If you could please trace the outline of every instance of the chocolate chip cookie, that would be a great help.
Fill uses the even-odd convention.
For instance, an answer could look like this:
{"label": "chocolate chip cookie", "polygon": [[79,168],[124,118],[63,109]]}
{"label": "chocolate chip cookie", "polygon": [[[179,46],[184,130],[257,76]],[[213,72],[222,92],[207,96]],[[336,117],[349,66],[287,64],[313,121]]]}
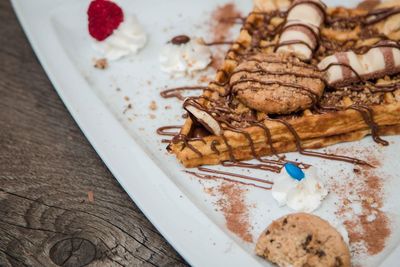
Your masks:
{"label": "chocolate chip cookie", "polygon": [[299,267],[303,266],[316,267],[344,267],[351,266],[350,259],[350,252],[340,233],[326,221],[314,215],[303,213],[297,213],[284,216],[273,222],[261,235],[258,240],[256,247],[256,254],[271,261],[279,266],[290,266]]}

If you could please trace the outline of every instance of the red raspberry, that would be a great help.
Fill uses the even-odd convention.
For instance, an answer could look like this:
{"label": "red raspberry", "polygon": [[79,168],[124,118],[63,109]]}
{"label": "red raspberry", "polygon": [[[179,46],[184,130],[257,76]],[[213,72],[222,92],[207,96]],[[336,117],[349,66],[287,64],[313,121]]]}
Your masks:
{"label": "red raspberry", "polygon": [[124,19],[123,10],[116,4],[108,0],[95,0],[90,3],[87,13],[88,15],[88,27],[90,35],[98,41],[102,41],[112,34],[115,29],[117,29],[120,24]]}

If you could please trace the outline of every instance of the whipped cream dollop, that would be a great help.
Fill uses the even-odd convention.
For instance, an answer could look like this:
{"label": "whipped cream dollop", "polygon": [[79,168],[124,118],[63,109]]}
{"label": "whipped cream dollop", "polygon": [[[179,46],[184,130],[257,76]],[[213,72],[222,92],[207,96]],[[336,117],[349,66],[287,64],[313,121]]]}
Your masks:
{"label": "whipped cream dollop", "polygon": [[203,70],[210,64],[212,59],[212,55],[210,50],[208,46],[204,45],[204,42],[200,39],[194,39],[186,38],[184,42],[175,42],[171,41],[166,44],[161,51],[159,59],[160,61],[162,71],[177,76],[183,76],[186,74],[190,74],[196,71]]}
{"label": "whipped cream dollop", "polygon": [[[311,167],[305,171],[303,177],[298,179],[291,176],[287,170],[286,165],[285,165],[280,174],[274,178],[274,183],[271,190],[273,196],[280,206],[286,205],[293,210],[307,212],[311,212],[317,209],[321,204],[322,200],[326,197],[328,193],[321,181],[318,180],[317,171],[314,167]],[[299,169],[301,173],[303,171]]]}
{"label": "whipped cream dollop", "polygon": [[95,41],[94,48],[101,53],[107,60],[117,60],[124,57],[137,54],[140,49],[144,47],[147,41],[147,36],[145,32],[137,19],[135,15],[125,15],[124,21],[120,24],[118,28],[114,30],[112,34],[103,41]]}

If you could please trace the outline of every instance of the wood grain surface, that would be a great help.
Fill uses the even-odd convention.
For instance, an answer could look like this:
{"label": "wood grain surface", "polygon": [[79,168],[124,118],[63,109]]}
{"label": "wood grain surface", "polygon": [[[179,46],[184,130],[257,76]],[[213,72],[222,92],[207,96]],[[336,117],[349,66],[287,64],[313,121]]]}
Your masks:
{"label": "wood grain surface", "polygon": [[183,266],[187,265],[144,216],[112,176],[83,135],[60,100],[35,56],[19,24],[8,0],[0,0],[0,266]]}

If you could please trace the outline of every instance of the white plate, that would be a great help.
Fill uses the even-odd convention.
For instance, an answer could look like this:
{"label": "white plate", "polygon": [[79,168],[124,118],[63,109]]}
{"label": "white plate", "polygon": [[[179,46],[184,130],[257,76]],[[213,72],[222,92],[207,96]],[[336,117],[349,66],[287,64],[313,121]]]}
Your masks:
{"label": "white plate", "polygon": [[[86,16],[87,0],[37,0],[33,1],[13,0],[13,5],[29,39],[44,68],[60,96],[88,139],[111,171],[130,196],[162,234],[189,263],[196,266],[267,266],[268,264],[254,255],[254,242],[247,244],[227,229],[224,217],[215,205],[217,198],[205,192],[204,187],[212,187],[219,182],[200,182],[182,172],[183,168],[174,158],[166,153],[160,137],[154,133],[158,126],[182,123],[180,104],[177,100],[166,100],[159,97],[160,88],[196,83],[193,79],[173,80],[159,70],[158,51],[165,42],[176,34],[187,33],[210,38],[207,22],[211,11],[227,0],[188,1],[184,0],[167,1],[147,0],[119,0],[126,13],[135,13],[149,34],[149,43],[139,55],[114,63],[105,71],[94,69],[92,60],[96,55],[92,49],[91,40],[87,33]],[[397,171],[400,137],[388,137],[392,144],[383,150],[368,138],[357,144],[362,149],[379,150],[385,161],[378,171],[390,177],[385,180],[385,199],[384,210],[390,213],[392,233],[383,252],[373,257],[360,257],[354,260],[365,266],[395,266],[400,259],[400,250],[398,246],[400,239],[399,221],[400,201],[396,193],[400,191],[400,177]],[[259,233],[274,219],[291,211],[286,208],[278,208],[268,192],[250,188],[246,191],[245,202],[251,206],[257,205],[249,211],[252,236],[256,239]],[[307,158],[307,161],[319,167],[322,178],[336,177],[339,170],[349,175],[348,179],[354,179],[350,164]],[[335,194],[331,193],[317,213],[330,221],[335,220],[334,211]],[[241,2],[235,3],[244,14],[251,10],[251,1]],[[158,111],[153,111],[148,108],[152,100],[157,101]],[[123,112],[129,102],[134,108]],[[298,158],[298,153],[292,153],[289,157]],[[325,1],[332,5],[341,1]],[[165,105],[171,105],[173,109],[165,110]],[[273,174],[257,173],[269,177]],[[340,149],[349,145],[335,146]],[[152,119],[150,114],[157,116]]]}

